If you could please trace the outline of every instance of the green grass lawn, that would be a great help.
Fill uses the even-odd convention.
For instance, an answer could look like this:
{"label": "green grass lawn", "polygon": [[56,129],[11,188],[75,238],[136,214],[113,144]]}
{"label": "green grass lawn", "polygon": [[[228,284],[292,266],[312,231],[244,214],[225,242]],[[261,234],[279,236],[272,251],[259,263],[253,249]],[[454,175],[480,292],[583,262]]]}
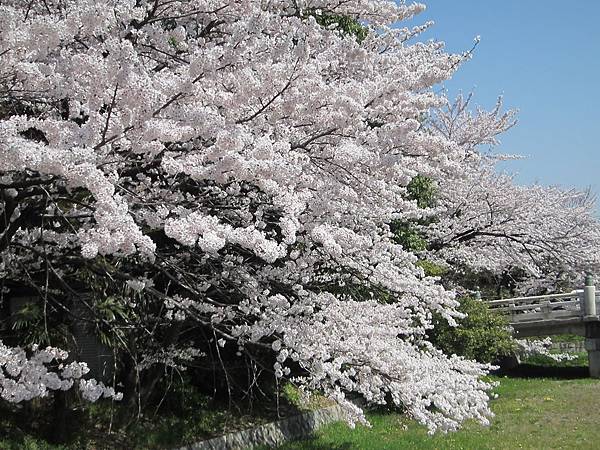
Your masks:
{"label": "green grass lawn", "polygon": [[[495,391],[500,396],[490,404],[495,415],[489,428],[469,423],[463,430],[448,434],[427,435],[426,429],[405,417],[395,413],[383,414],[374,412],[368,416],[373,428],[359,427],[353,430],[341,423],[332,424],[321,429],[313,439],[287,444],[283,449],[324,449],[340,450],[345,449],[505,449],[600,449],[600,381],[586,378],[572,379],[548,378],[519,378],[495,377],[501,384]],[[571,376],[572,371],[565,376]]]}

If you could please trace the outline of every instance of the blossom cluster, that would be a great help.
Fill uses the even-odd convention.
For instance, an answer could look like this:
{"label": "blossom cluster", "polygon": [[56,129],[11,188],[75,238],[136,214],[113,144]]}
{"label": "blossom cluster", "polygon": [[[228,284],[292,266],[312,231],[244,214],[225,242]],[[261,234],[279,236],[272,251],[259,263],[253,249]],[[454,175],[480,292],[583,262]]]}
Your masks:
{"label": "blossom cluster", "polygon": [[525,358],[531,356],[539,355],[547,357],[557,362],[566,361],[577,359],[577,356],[569,353],[561,353],[551,352],[552,341],[550,337],[542,339],[517,339],[516,342],[519,346],[518,353]]}
{"label": "blossom cluster", "polygon": [[68,353],[62,350],[51,347],[40,349],[34,346],[32,353],[28,358],[26,350],[19,347],[8,347],[0,341],[0,397],[8,402],[17,403],[47,396],[49,391],[64,390],[70,389],[77,384],[83,398],[90,401],[95,401],[102,397],[118,400],[122,399],[122,394],[116,393],[114,389],[92,379],[88,380],[81,378],[90,371],[86,364],[78,362],[63,363],[68,357]]}

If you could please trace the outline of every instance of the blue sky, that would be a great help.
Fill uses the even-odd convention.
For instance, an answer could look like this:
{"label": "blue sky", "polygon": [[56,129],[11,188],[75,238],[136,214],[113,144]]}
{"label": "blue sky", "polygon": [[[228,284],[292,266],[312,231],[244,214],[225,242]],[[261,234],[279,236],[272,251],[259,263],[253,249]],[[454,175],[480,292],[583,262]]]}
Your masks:
{"label": "blue sky", "polygon": [[529,156],[526,160],[512,161],[503,167],[517,175],[517,182],[584,188],[590,185],[596,193],[600,193],[600,0],[582,0],[575,2],[552,0],[504,0],[500,1],[464,0],[420,0],[427,5],[427,10],[409,24],[415,24],[430,20],[435,21],[435,26],[418,38],[443,40],[449,52],[462,52],[471,49],[475,36],[480,35],[481,41],[476,50],[473,59],[462,66],[453,79],[445,84],[450,96],[455,96],[459,91],[475,93],[474,102],[488,109],[494,106],[497,96],[503,94],[505,106],[519,110],[517,125],[502,137],[499,151]]}

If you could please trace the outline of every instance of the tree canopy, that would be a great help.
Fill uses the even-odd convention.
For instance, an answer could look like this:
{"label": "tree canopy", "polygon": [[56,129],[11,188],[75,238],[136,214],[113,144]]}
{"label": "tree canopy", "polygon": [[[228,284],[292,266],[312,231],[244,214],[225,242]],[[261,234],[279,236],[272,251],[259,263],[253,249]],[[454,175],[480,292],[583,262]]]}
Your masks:
{"label": "tree canopy", "polygon": [[[511,113],[443,113],[449,101],[432,88],[451,76],[468,54],[448,55],[440,42],[410,42],[422,30],[392,27],[425,7],[380,0],[176,1],[71,0],[30,2],[6,1],[0,4],[0,270],[4,298],[24,290],[36,296],[42,312],[33,326],[43,331],[38,341],[50,349],[25,352],[23,334],[0,346],[0,394],[8,401],[26,400],[68,387],[85,374],[57,364],[71,346],[65,326],[79,321],[114,347],[124,400],[142,406],[168,368],[203,367],[222,374],[228,392],[240,388],[232,373],[235,360],[256,374],[269,372],[277,379],[292,377],[307,392],[318,390],[344,407],[349,423],[366,422],[363,412],[347,395],[360,395],[368,402],[400,405],[432,430],[455,430],[465,419],[488,423],[488,383],[481,381],[489,366],[438,351],[426,338],[434,315],[452,324],[461,316],[454,292],[426,273],[419,262],[421,250],[442,261],[502,267],[516,262],[535,273],[552,265],[547,255],[571,264],[577,247],[597,231],[587,202],[561,190],[516,187],[508,177],[493,174],[476,146],[491,142],[513,122]],[[428,245],[417,250],[401,245],[392,232],[392,223],[416,223]],[[90,380],[79,382],[84,391],[115,397],[114,389]],[[250,375],[245,388],[255,386]]]}

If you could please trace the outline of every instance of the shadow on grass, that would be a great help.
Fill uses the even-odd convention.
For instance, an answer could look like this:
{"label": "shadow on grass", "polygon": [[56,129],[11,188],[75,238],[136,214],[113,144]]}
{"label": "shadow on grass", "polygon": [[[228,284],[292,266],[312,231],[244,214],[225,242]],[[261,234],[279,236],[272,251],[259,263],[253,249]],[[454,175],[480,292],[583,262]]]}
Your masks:
{"label": "shadow on grass", "polygon": [[571,379],[576,379],[589,378],[589,370],[587,366],[573,366],[569,367],[551,366],[546,366],[535,364],[521,364],[517,367],[510,370],[500,372],[500,374],[513,378],[540,378]]}
{"label": "shadow on grass", "polygon": [[357,450],[356,444],[352,444],[351,442],[338,443],[338,444],[329,443],[325,444],[316,442],[317,437],[314,435],[310,435],[305,438],[298,440],[292,441],[291,443],[296,445],[299,447],[292,447],[297,448],[315,450]]}

